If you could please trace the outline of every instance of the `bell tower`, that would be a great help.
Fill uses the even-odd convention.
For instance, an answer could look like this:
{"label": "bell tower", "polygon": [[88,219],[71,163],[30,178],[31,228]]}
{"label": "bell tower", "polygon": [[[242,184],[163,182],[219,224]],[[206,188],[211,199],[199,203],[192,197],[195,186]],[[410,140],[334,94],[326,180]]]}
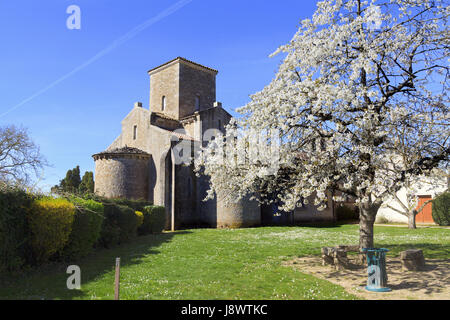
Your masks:
{"label": "bell tower", "polygon": [[216,100],[216,76],[219,71],[201,65],[183,58],[179,57],[148,71],[150,78],[150,112],[157,113],[176,120],[180,120],[197,112],[213,107]]}

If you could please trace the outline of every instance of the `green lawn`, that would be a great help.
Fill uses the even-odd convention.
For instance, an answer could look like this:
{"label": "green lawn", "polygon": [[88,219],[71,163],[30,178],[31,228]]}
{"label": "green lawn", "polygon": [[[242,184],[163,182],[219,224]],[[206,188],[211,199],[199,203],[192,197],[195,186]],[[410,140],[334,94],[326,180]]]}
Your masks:
{"label": "green lawn", "polygon": [[[188,230],[141,237],[130,243],[111,249],[98,251],[77,263],[81,268],[82,290],[67,290],[66,285],[66,265],[53,265],[30,271],[17,277],[5,276],[0,283],[0,299],[113,299],[115,257],[121,257],[122,262],[121,275],[121,299],[354,299],[355,297],[345,292],[341,287],[281,265],[283,260],[288,260],[294,257],[320,254],[320,248],[327,245],[354,244],[358,243],[358,225],[343,225],[332,227],[272,227],[226,230],[204,229]],[[450,230],[426,228],[414,230],[397,227],[375,227],[375,241],[377,246],[390,249],[389,255],[398,255],[399,252],[412,247],[423,249],[426,259],[448,259],[450,255]]]}

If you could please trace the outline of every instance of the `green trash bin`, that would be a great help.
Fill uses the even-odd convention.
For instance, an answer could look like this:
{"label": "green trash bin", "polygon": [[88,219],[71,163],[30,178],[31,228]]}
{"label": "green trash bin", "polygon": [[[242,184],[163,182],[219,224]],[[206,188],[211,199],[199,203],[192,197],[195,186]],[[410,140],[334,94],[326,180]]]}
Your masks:
{"label": "green trash bin", "polygon": [[386,269],[386,253],[390,250],[383,248],[363,248],[362,251],[366,253],[368,268],[367,270],[368,274],[368,278],[367,285],[365,288],[366,290],[376,292],[388,292],[392,290],[387,287],[387,283],[388,279]]}

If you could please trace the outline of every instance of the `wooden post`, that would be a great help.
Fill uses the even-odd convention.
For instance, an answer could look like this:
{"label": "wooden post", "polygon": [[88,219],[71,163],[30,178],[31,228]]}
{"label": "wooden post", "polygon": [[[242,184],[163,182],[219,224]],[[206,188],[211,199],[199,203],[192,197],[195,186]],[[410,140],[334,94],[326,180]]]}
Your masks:
{"label": "wooden post", "polygon": [[120,258],[116,258],[115,275],[115,300],[119,300],[120,281]]}

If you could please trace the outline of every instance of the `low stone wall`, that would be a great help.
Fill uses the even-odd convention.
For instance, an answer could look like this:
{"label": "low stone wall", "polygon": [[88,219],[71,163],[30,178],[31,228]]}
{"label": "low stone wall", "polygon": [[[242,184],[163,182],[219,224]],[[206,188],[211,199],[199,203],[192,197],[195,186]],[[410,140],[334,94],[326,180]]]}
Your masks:
{"label": "low stone wall", "polygon": [[236,203],[227,204],[223,201],[221,197],[217,197],[217,228],[235,228],[257,226],[261,225],[261,210],[259,205],[256,200],[249,201],[249,197],[242,199]]}

